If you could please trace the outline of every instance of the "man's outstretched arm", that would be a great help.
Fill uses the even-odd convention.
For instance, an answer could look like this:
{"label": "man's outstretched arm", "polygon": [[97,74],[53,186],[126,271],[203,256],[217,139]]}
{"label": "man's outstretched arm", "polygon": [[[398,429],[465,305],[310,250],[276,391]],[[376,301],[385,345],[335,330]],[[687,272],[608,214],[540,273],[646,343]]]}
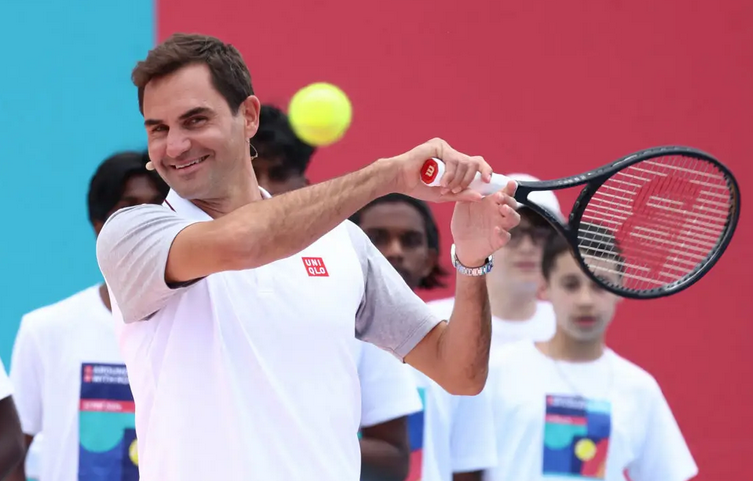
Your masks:
{"label": "man's outstretched arm", "polygon": [[[491,168],[480,158],[461,154],[442,141],[435,139],[397,157],[381,159],[362,169],[339,178],[293,191],[268,200],[253,202],[217,219],[205,222],[189,222],[156,206],[141,206],[117,212],[108,219],[97,240],[97,256],[103,275],[124,312],[126,323],[134,320],[128,313],[129,299],[140,297],[139,285],[145,277],[156,277],[149,269],[164,268],[164,272],[157,276],[168,284],[184,283],[223,271],[253,268],[287,257],[307,247],[375,198],[391,192],[399,192],[430,201],[449,201],[461,199],[472,202],[480,200],[481,194],[465,189],[476,173],[481,172],[484,178],[490,178]],[[420,169],[426,159],[432,157],[442,158],[448,166],[442,181],[450,183],[444,187],[427,187],[420,182]]]}

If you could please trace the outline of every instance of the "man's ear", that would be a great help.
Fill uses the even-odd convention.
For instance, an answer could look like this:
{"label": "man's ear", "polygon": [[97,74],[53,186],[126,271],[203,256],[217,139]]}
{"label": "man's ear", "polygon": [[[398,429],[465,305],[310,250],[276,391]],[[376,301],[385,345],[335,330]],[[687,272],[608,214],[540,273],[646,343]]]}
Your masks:
{"label": "man's ear", "polygon": [[251,139],[256,134],[259,125],[260,111],[260,101],[256,96],[251,95],[242,102],[239,108],[239,113],[243,114],[244,122],[244,130],[246,139]]}

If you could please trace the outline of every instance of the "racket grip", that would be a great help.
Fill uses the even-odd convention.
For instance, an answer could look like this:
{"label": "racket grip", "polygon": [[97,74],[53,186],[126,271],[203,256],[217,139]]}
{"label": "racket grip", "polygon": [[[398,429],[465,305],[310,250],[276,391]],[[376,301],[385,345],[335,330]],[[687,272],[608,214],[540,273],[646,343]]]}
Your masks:
{"label": "racket grip", "polygon": [[[484,182],[481,178],[481,173],[477,172],[474,178],[468,187],[469,189],[477,192],[485,196],[492,194],[501,190],[506,186],[511,179],[510,178],[500,174],[493,173],[489,183]],[[436,158],[431,158],[424,163],[421,169],[421,179],[426,186],[440,186],[441,179],[445,172],[445,166],[444,162]]]}

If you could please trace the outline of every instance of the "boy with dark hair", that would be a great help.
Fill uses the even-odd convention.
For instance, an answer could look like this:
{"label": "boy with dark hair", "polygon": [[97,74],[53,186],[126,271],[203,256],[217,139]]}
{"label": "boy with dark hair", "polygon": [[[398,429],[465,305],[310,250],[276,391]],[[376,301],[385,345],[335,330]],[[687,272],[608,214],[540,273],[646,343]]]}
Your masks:
{"label": "boy with dark hair", "polygon": [[[552,303],[556,320],[556,331],[552,339],[542,342],[520,341],[502,346],[494,363],[487,389],[492,394],[499,464],[484,475],[486,481],[586,480],[631,481],[688,481],[699,472],[657,381],[647,372],[606,347],[605,336],[621,298],[603,289],[586,276],[575,259],[566,240],[556,233],[548,238],[543,250],[541,296]],[[622,261],[619,251],[613,249],[606,256],[603,247],[614,243],[606,242],[579,247],[585,255],[599,252],[599,274],[619,283]],[[612,234],[600,226],[588,226],[593,238],[608,239]]]}
{"label": "boy with dark hair", "polygon": [[[23,316],[13,350],[10,374],[16,390],[15,398],[28,448],[37,435],[42,434],[44,439],[39,451],[39,481],[76,481],[80,479],[103,480],[117,479],[122,481],[139,480],[133,417],[134,407],[125,367],[120,355],[111,314],[110,296],[105,283],[99,283],[54,304],[40,308]],[[91,179],[87,198],[88,216],[96,236],[109,216],[121,208],[147,203],[161,204],[169,189],[158,175],[144,169],[149,159],[147,153],[127,151],[115,154],[102,162]],[[9,479],[13,481],[26,481],[23,462]]]}

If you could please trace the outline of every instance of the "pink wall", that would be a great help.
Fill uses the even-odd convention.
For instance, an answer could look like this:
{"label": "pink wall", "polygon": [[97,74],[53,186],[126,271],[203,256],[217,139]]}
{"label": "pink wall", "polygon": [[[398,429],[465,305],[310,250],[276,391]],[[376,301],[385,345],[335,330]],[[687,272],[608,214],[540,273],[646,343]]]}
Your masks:
{"label": "pink wall", "polygon": [[[256,90],[262,101],[285,105],[295,90],[312,81],[330,81],[343,87],[354,103],[354,124],[343,141],[318,153],[311,173],[319,181],[356,168],[380,156],[397,154],[431,137],[439,135],[461,150],[485,156],[499,172],[526,171],[543,178],[554,178],[587,170],[642,148],[671,143],[691,145],[718,155],[737,174],[743,191],[751,187],[750,138],[753,125],[753,3],[743,0],[699,1],[695,0],[513,1],[470,0],[465,2],[392,0],[371,3],[340,0],[288,0],[277,2],[218,0],[210,10],[202,0],[161,0],[158,9],[158,35],[161,40],[177,30],[216,34],[238,45],[250,66]],[[745,208],[735,240],[713,272],[688,291],[668,300],[624,303],[610,335],[610,343],[619,352],[652,372],[662,385],[701,469],[700,481],[719,481],[751,477],[747,461],[753,450],[753,415],[748,400],[753,398],[753,368],[749,258],[744,246],[753,242],[753,228]],[[443,245],[448,251],[450,206],[443,205],[435,208],[443,229]],[[567,209],[576,192],[560,195]],[[427,298],[448,295],[447,291],[427,294]]]}

